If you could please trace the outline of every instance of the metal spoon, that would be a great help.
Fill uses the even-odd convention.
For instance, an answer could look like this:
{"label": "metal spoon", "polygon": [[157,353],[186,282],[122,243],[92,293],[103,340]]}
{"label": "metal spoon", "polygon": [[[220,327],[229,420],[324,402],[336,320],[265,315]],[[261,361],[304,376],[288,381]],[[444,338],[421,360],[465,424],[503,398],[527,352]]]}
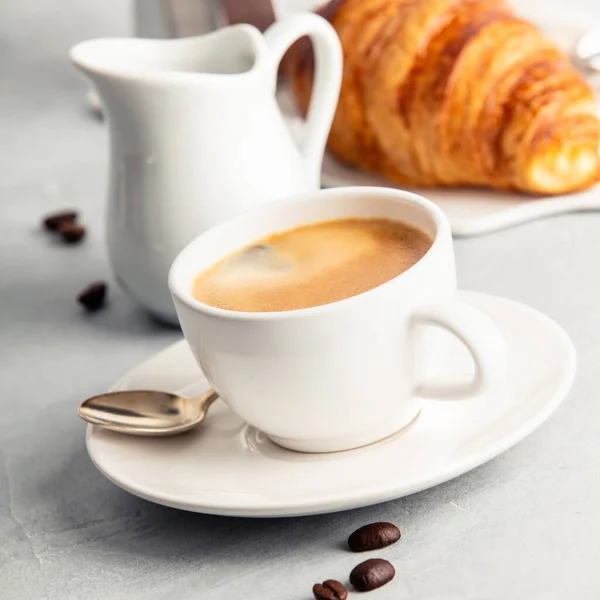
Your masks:
{"label": "metal spoon", "polygon": [[582,35],[575,45],[574,53],[574,57],[579,65],[593,71],[600,71],[600,28],[598,29],[593,29]]}
{"label": "metal spoon", "polygon": [[182,433],[191,429],[203,421],[209,407],[218,397],[217,393],[212,389],[201,396],[191,399],[171,393],[155,391],[125,391],[113,392],[92,397],[82,402],[78,409],[79,416],[86,421],[121,433],[144,436],[167,436]]}

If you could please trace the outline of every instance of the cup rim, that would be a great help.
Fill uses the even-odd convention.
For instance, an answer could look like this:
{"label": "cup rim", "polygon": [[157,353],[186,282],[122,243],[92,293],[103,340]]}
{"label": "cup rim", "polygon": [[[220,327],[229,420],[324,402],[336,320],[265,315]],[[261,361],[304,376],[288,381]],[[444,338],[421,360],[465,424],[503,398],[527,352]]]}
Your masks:
{"label": "cup rim", "polygon": [[[318,315],[363,301],[364,297],[377,294],[408,274],[424,268],[441,244],[441,234],[451,235],[448,221],[442,210],[430,200],[418,194],[400,189],[372,186],[348,186],[334,188],[322,189],[268,202],[221,223],[197,236],[178,253],[170,268],[168,278],[168,286],[173,297],[194,311],[225,319],[237,321],[271,321],[301,318]],[[347,194],[386,197],[410,203],[426,212],[435,224],[435,232],[432,243],[427,251],[415,264],[388,281],[358,294],[329,303],[312,307],[283,311],[261,312],[237,311],[215,307],[202,302],[194,298],[191,292],[191,281],[182,282],[179,273],[182,264],[198,244],[208,236],[222,236],[233,227],[256,217],[257,214],[266,213],[285,204],[292,205],[311,200],[316,196],[330,197],[341,196]],[[214,264],[237,250],[232,251],[216,260]],[[289,228],[302,227],[301,222]]]}

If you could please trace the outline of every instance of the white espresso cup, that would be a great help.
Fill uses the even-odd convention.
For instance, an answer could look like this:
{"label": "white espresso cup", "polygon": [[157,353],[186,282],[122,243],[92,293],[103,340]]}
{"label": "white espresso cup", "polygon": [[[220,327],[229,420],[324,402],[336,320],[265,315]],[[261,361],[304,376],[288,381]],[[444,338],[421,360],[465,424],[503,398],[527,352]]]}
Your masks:
{"label": "white espresso cup", "polygon": [[[362,446],[390,436],[414,420],[425,400],[470,400],[479,395],[501,389],[506,379],[507,349],[501,333],[491,319],[473,307],[458,301],[452,238],[447,218],[435,204],[418,195],[393,189],[360,187],[331,189],[273,202],[213,228],[191,242],[178,256],[170,269],[169,284],[183,332],[195,357],[211,385],[235,413],[283,447],[304,452],[340,451]],[[219,309],[197,301],[192,295],[193,278],[230,254],[269,235],[316,222],[352,217],[383,218],[402,221],[422,230],[434,239],[431,248],[415,265],[388,282],[356,296],[313,308],[276,312],[242,312]],[[416,381],[415,366],[421,352],[440,354],[439,336],[433,335],[435,328],[446,329],[462,342],[472,356],[475,374],[469,381]]]}

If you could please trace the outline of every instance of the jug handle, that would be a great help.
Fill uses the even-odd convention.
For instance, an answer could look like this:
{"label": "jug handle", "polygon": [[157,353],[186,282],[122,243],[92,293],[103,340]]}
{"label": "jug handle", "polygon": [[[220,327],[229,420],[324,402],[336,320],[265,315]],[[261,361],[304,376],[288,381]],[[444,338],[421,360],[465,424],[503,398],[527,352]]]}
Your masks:
{"label": "jug handle", "polygon": [[308,36],[312,40],[315,57],[315,72],[312,93],[300,148],[310,180],[315,182],[317,188],[320,187],[321,170],[324,151],[339,97],[342,75],[342,51],[340,41],[333,27],[323,18],[313,13],[297,13],[281,20],[272,25],[263,35],[274,60],[274,77],[276,78],[278,66],[285,53],[293,43],[304,36]]}

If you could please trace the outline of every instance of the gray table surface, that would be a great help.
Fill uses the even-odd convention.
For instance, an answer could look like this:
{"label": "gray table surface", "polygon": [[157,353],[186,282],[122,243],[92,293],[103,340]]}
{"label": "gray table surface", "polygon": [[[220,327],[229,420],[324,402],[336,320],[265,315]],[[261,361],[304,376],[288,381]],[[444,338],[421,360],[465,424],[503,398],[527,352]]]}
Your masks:
{"label": "gray table surface", "polygon": [[[481,238],[456,242],[460,286],[520,300],[551,315],[570,333],[579,353],[579,373],[568,402],[539,430],[506,454],[458,479],[412,497],[339,514],[279,520],[247,520],[190,514],[154,505],[126,494],[103,478],[91,464],[84,446],[84,425],[74,412],[80,399],[104,390],[128,369],[181,336],[178,331],[155,325],[113,284],[109,309],[90,317],[82,315],[73,298],[91,279],[110,279],[103,241],[102,219],[106,163],[105,128],[86,113],[81,102],[85,86],[65,59],[69,46],[84,38],[128,33],[129,5],[121,0],[70,2],[66,0],[2,0],[0,11],[0,599],[87,599],[309,599],[312,583],[331,577],[344,577],[358,560],[338,546],[355,527],[377,519],[394,520],[404,531],[403,541],[381,553],[397,565],[397,579],[368,599],[478,600],[600,598],[600,393],[600,285],[597,262],[600,255],[600,214],[571,215],[537,222]],[[90,229],[89,239],[78,248],[60,246],[38,229],[41,215],[58,207],[78,207]]]}

